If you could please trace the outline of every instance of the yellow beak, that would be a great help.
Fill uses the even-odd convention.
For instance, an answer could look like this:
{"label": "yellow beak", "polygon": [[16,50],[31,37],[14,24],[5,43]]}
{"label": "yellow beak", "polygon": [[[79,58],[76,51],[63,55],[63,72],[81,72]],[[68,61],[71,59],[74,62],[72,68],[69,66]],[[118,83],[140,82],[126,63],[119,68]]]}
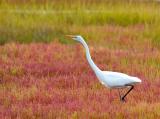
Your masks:
{"label": "yellow beak", "polygon": [[76,36],[74,35],[65,35],[70,38],[74,38]]}

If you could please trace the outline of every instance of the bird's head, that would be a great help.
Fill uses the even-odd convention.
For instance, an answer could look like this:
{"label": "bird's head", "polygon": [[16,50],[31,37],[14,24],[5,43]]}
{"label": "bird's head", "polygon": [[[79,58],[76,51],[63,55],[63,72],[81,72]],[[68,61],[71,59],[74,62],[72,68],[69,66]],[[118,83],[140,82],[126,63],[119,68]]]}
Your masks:
{"label": "bird's head", "polygon": [[65,35],[68,37],[73,39],[73,40],[81,42],[83,40],[82,36],[78,35]]}

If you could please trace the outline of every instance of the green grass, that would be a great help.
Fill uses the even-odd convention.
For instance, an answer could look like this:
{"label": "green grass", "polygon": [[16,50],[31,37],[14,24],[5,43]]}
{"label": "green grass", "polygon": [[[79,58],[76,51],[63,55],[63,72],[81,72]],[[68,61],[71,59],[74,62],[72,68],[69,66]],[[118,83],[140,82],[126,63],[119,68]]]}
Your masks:
{"label": "green grass", "polygon": [[[25,119],[32,118],[93,118],[145,118],[154,119],[160,117],[160,98],[159,93],[160,71],[160,53],[158,48],[160,48],[160,8],[158,3],[154,2],[145,2],[137,0],[130,2],[132,0],[111,0],[74,0],[44,0],[6,0],[0,1],[0,45],[1,43],[0,52],[1,63],[0,66],[0,117],[5,118],[21,118]],[[77,45],[69,45],[74,42],[64,36],[67,34],[80,34],[85,37],[89,46],[92,58],[100,69],[105,70],[116,71],[123,72],[138,77],[142,79],[142,83],[136,86],[133,92],[127,96],[127,100],[125,104],[121,104],[118,98],[118,93],[115,89],[111,91],[100,84],[88,65],[82,48]],[[7,43],[9,42],[17,42],[15,43]],[[43,43],[36,43],[38,42],[45,42]]]}
{"label": "green grass", "polygon": [[[140,2],[135,3],[127,2],[118,3],[114,2],[105,2],[102,0],[99,4],[95,1],[83,2],[80,0],[76,2],[73,2],[73,4],[68,4],[72,1],[62,1],[58,2],[54,1],[54,2],[49,1],[44,3],[31,1],[24,4],[17,0],[16,2],[2,2],[0,5],[0,44],[4,44],[11,41],[23,43],[38,42],[48,42],[52,41],[56,39],[63,43],[70,43],[65,39],[65,34],[81,34],[85,35],[88,39],[94,38],[95,42],[99,39],[105,39],[103,33],[98,33],[101,31],[97,30],[97,27],[111,26],[116,27],[120,26],[124,28],[128,28],[130,26],[141,25],[144,27],[143,32],[132,34],[132,29],[129,29],[129,35],[133,35],[135,38],[144,40],[145,39],[150,40],[153,46],[160,47],[160,35],[159,31],[160,27],[160,9],[158,4],[153,2],[146,3]],[[86,27],[90,27],[95,33],[100,34],[95,38],[92,33],[86,31]],[[122,31],[121,35],[125,35]]]}

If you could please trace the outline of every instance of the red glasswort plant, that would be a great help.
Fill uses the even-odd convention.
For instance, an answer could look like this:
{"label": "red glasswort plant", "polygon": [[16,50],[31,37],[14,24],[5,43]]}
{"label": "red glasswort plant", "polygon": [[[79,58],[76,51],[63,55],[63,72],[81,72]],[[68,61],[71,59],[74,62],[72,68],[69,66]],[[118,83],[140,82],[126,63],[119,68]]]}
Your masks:
{"label": "red glasswort plant", "polygon": [[124,72],[136,75],[142,79],[143,83],[137,86],[131,95],[127,97],[127,103],[123,104],[117,99],[112,97],[117,97],[118,93],[116,90],[112,90],[112,92],[101,85],[88,65],[83,51],[80,46],[65,45],[55,42],[48,44],[35,44],[33,43],[28,45],[11,43],[0,47],[0,118],[21,118],[25,119],[32,118],[94,118],[156,118],[160,117],[160,77],[159,69],[155,61],[158,61],[160,57],[160,53],[158,50],[154,50],[148,47],[144,50],[137,50],[133,48],[131,49],[123,50],[111,49],[99,47],[91,48],[91,53],[96,64],[101,68]]}

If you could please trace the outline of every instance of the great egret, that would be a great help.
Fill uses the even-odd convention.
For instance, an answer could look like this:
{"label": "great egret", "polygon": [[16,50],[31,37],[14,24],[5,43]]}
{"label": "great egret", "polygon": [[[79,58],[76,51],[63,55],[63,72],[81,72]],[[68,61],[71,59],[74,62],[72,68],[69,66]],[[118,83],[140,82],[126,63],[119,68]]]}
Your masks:
{"label": "great egret", "polygon": [[86,57],[89,64],[93,70],[97,77],[101,83],[102,84],[107,87],[111,89],[115,89],[113,88],[119,89],[129,87],[131,88],[122,96],[119,91],[119,96],[121,101],[125,101],[125,98],[134,87],[135,84],[141,83],[141,80],[139,78],[127,75],[127,74],[117,72],[107,71],[103,71],[98,68],[93,61],[90,55],[90,52],[88,46],[82,36],[78,35],[66,35],[68,36],[74,40],[80,42],[83,46],[85,49],[86,53]]}

